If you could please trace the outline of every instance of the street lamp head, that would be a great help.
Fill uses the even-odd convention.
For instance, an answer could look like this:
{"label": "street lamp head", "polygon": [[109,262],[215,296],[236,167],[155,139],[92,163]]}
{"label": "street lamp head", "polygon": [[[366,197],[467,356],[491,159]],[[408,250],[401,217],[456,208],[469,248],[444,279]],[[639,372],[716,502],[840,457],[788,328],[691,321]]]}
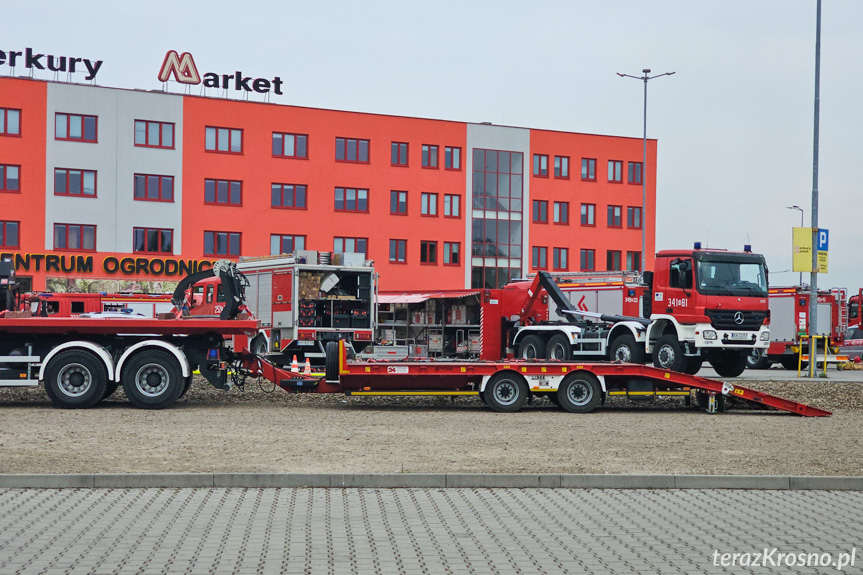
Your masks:
{"label": "street lamp head", "polygon": [[792,205],[794,206],[787,206],[786,209],[789,209],[803,211],[803,209],[796,205]]}
{"label": "street lamp head", "polygon": [[647,74],[651,72],[651,69],[643,69],[643,73]]}

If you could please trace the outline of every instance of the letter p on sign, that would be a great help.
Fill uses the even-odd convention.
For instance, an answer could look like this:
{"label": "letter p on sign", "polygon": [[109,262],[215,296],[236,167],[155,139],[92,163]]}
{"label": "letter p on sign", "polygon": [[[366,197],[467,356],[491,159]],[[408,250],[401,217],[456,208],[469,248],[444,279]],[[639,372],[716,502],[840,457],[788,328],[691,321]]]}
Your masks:
{"label": "letter p on sign", "polygon": [[829,230],[821,228],[818,231],[818,244],[817,251],[829,251],[828,248]]}

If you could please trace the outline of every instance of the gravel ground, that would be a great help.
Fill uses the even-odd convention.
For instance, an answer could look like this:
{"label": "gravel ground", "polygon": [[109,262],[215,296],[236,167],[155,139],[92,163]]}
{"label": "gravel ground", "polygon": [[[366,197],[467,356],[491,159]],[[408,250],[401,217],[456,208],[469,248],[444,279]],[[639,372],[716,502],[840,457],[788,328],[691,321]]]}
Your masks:
{"label": "gravel ground", "polygon": [[616,398],[595,413],[584,415],[564,413],[542,398],[518,414],[494,414],[473,398],[356,398],[319,394],[290,395],[269,385],[250,384],[245,391],[220,392],[199,379],[187,396],[171,409],[160,411],[135,410],[119,390],[115,397],[89,410],[72,411],[53,409],[41,389],[0,389],[0,473],[249,472],[294,473],[396,473],[400,472],[773,474],[788,475],[863,475],[863,371],[859,381],[745,381],[740,384],[832,411],[831,418],[806,418],[777,412],[738,410],[712,415],[685,406],[678,398],[632,403]]}

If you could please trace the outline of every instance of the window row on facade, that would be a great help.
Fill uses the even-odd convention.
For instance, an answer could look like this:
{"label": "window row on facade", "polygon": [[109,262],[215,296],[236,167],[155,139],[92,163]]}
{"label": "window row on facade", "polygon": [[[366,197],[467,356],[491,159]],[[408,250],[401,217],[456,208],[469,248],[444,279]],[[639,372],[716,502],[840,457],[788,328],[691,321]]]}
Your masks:
{"label": "window row on facade", "polygon": [[[570,202],[552,202],[552,209],[549,213],[549,202],[545,200],[532,200],[532,223],[547,224],[550,216],[552,223],[560,225],[570,225]],[[632,229],[642,229],[642,208],[637,206],[626,206],[624,212],[624,205],[608,205],[606,225],[610,228],[622,228],[624,213],[626,218],[626,227]],[[580,215],[580,224],[584,226],[596,226],[596,204],[581,204]]]}
{"label": "window row on facade", "polygon": [[[570,158],[566,156],[554,156],[553,169],[552,174],[555,179],[570,179]],[[533,154],[533,177],[548,178],[550,174],[549,169],[549,154]],[[608,160],[607,167],[607,182],[612,183],[623,183],[623,160]],[[581,158],[581,181],[597,182],[596,169],[597,160],[593,158]],[[643,162],[631,162],[627,163],[627,181],[631,184],[643,184]]]}
{"label": "window row on facade", "polygon": [[[531,268],[535,270],[548,270],[550,264],[553,271],[571,271],[569,256],[569,248],[565,247],[532,246],[531,251]],[[623,250],[606,250],[606,271],[621,271],[626,270],[641,271],[641,253],[637,251],[625,251],[625,260],[623,258],[624,254]],[[599,271],[596,265],[596,249],[579,249],[578,271]],[[551,260],[548,259],[550,249],[551,251]]]}

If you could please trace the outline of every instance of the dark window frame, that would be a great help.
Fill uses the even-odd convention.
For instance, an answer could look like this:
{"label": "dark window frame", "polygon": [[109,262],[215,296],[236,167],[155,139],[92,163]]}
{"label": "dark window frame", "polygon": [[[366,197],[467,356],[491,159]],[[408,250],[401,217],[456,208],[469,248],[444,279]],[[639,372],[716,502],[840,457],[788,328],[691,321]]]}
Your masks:
{"label": "dark window frame", "polygon": [[[159,228],[133,227],[133,253],[163,254],[173,255],[174,239],[174,230],[167,228]],[[145,244],[149,244],[149,236],[150,232],[156,232],[158,239],[159,250],[138,249],[137,246],[136,232],[144,232]],[[171,235],[170,239],[171,249],[167,251],[162,250],[163,242],[163,234],[168,231]]]}
{"label": "dark window frame", "polygon": [[[642,208],[639,206],[627,206],[627,229],[641,229],[643,224],[642,212]],[[634,225],[634,220],[637,213],[638,219],[638,225]]]}
{"label": "dark window frame", "polygon": [[643,162],[628,162],[628,183],[635,185],[642,185],[643,181]]}
{"label": "dark window frame", "polygon": [[622,250],[607,250],[606,271],[622,271]]}
{"label": "dark window frame", "polygon": [[434,240],[420,240],[420,265],[438,265],[437,251],[438,241]]}
{"label": "dark window frame", "polygon": [[595,249],[580,248],[580,271],[596,271],[595,253]]}

